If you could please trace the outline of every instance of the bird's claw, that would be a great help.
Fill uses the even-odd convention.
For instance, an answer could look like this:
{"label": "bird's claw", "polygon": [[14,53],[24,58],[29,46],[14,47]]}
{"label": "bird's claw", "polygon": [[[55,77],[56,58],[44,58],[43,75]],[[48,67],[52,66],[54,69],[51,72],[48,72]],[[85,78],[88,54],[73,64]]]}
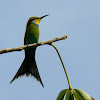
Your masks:
{"label": "bird's claw", "polygon": [[29,46],[28,45],[30,44],[27,44],[27,49]]}

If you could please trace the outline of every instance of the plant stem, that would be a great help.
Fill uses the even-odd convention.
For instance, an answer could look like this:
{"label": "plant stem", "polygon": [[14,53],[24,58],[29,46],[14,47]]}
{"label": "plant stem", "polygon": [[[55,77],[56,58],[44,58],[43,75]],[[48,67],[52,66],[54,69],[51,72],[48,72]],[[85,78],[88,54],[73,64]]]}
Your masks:
{"label": "plant stem", "polygon": [[72,90],[72,89],[69,79],[68,75],[66,70],[62,59],[58,50],[55,45],[51,43],[50,45],[54,47],[59,57],[63,67],[65,74],[66,75],[69,87],[70,90]]}

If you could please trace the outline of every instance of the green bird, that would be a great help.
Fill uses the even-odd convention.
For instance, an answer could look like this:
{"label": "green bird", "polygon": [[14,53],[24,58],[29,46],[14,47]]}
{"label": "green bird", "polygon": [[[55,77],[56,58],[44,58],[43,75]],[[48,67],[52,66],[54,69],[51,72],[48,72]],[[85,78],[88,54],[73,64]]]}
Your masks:
{"label": "green bird", "polygon": [[[14,77],[10,83],[11,83],[17,78],[20,76],[24,75],[25,74],[27,76],[32,75],[30,76],[34,76],[38,81],[40,81],[41,84],[44,88],[44,85],[43,84],[40,76],[39,73],[35,59],[35,55],[36,47],[32,47],[32,48],[27,47],[24,51],[25,51],[25,57],[23,62],[21,66]],[[31,17],[28,21],[26,26],[26,30],[24,40],[24,45],[33,44],[33,43],[37,43],[39,38],[39,24],[41,20],[42,19],[47,16],[49,15],[44,15],[46,16],[38,17]]]}

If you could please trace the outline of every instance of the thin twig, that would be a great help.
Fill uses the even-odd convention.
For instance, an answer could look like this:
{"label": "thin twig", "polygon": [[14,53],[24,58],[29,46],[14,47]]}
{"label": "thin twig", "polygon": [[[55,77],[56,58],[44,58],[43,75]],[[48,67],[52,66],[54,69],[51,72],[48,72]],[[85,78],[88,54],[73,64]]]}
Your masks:
{"label": "thin twig", "polygon": [[[68,38],[67,37],[67,35],[63,35],[65,36],[54,38],[54,39],[42,42],[31,44],[29,44],[28,47],[30,47],[39,46],[47,44],[52,44],[50,43],[54,42]],[[20,51],[26,48],[27,48],[27,45],[22,46],[13,48],[11,48],[0,50],[0,54],[11,52],[16,51]]]}

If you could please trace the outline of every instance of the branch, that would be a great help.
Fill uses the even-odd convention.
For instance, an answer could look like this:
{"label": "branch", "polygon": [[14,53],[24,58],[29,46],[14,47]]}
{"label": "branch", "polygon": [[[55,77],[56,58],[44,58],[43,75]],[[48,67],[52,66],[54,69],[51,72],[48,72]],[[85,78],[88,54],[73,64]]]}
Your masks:
{"label": "branch", "polygon": [[51,40],[46,41],[32,44],[27,45],[29,46],[26,45],[18,47],[5,49],[1,50],[0,49],[0,54],[11,52],[16,51],[20,51],[28,47],[41,46],[41,45],[50,44],[53,42],[54,42],[68,38],[67,37],[67,35],[62,36],[64,37],[57,37]]}

